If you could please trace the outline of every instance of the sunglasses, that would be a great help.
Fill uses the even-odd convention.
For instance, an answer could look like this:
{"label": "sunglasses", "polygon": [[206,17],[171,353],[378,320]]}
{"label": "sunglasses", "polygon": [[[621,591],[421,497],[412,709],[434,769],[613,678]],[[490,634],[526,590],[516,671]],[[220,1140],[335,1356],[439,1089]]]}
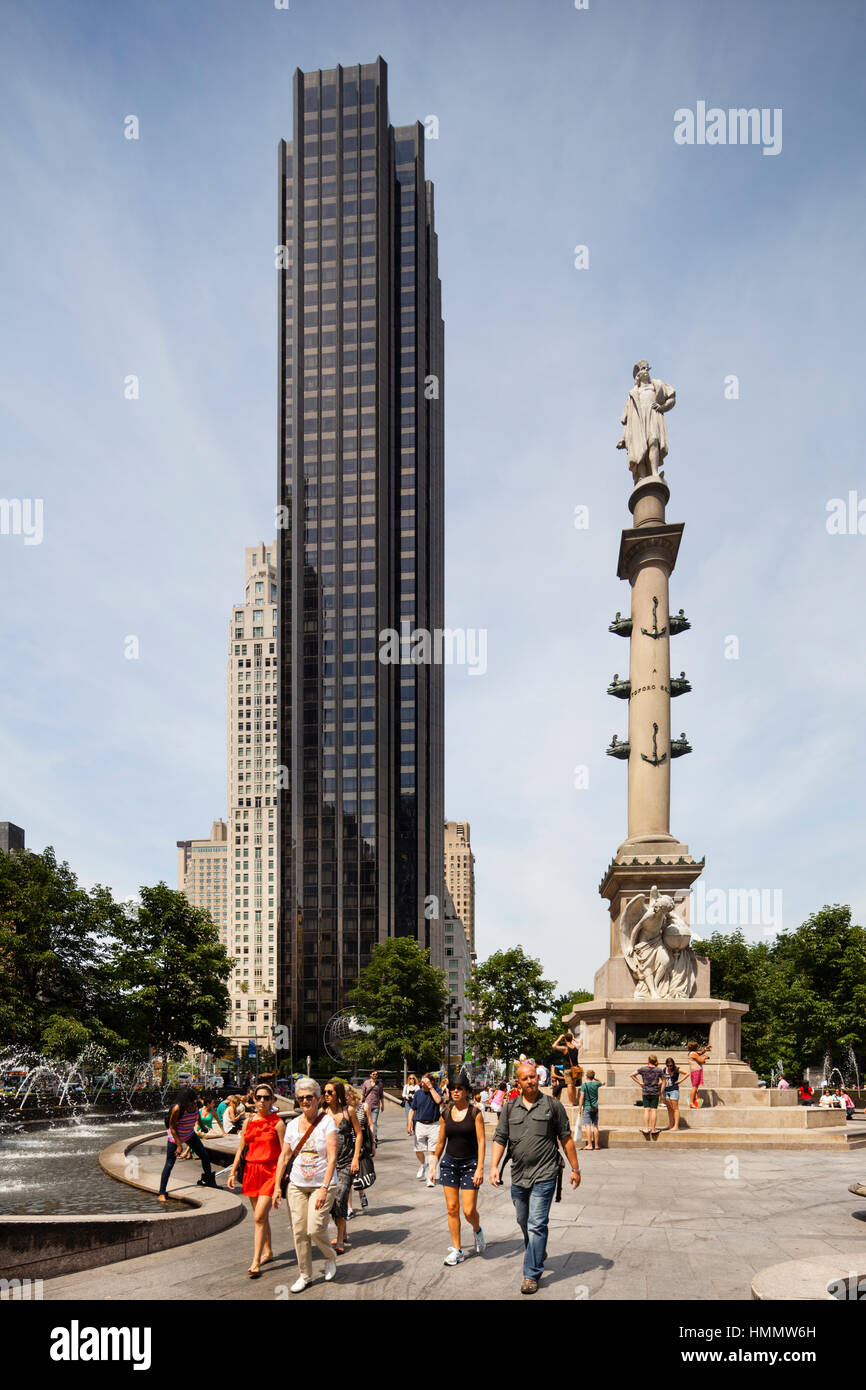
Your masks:
{"label": "sunglasses", "polygon": [[325,1088],[323,1094],[326,1095],[334,1095],[335,1093],[334,1088]]}
{"label": "sunglasses", "polygon": [[299,1103],[303,1104],[307,1102],[313,1102],[317,1098],[310,1094],[305,1094],[297,1097]]}
{"label": "sunglasses", "polygon": [[255,1098],[256,1102],[270,1100],[273,1099],[269,1093],[256,1094]]}

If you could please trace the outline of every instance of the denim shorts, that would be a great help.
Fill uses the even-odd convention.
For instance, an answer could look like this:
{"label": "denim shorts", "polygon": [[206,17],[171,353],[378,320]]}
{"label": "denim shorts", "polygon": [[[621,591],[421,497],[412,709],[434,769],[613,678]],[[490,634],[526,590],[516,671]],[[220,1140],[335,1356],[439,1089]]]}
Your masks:
{"label": "denim shorts", "polygon": [[598,1107],[586,1107],[583,1111],[583,1124],[597,1126],[599,1113]]}
{"label": "denim shorts", "polygon": [[444,1187],[457,1188],[461,1190],[475,1190],[474,1174],[478,1166],[477,1158],[460,1159],[450,1158],[446,1153],[441,1159],[439,1169],[439,1184]]}
{"label": "denim shorts", "polygon": [[678,1087],[664,1090],[664,1100],[678,1100],[680,1097],[680,1092]]}

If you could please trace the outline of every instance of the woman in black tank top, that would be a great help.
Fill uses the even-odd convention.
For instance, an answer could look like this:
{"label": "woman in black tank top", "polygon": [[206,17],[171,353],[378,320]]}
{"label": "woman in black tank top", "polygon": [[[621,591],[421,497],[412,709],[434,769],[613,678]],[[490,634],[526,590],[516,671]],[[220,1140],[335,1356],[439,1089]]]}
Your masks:
{"label": "woman in black tank top", "polygon": [[477,1210],[478,1189],[483,1181],[485,1134],[481,1109],[470,1103],[469,1080],[462,1072],[451,1087],[451,1100],[441,1118],[435,1156],[437,1163],[440,1159],[439,1180],[445,1194],[451,1247],[444,1261],[445,1265],[456,1265],[465,1259],[461,1246],[461,1224],[459,1195],[462,1200],[463,1215],[474,1232],[475,1253],[482,1254],[486,1245]]}

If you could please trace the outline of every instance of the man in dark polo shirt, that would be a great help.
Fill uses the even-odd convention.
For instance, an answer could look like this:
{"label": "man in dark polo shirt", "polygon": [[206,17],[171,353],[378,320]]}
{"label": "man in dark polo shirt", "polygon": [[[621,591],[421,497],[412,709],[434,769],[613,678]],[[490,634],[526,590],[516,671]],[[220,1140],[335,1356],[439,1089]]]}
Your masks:
{"label": "man in dark polo shirt", "polygon": [[495,1132],[492,1150],[490,1180],[494,1187],[501,1185],[499,1169],[505,1150],[509,1148],[512,1165],[511,1195],[517,1220],[524,1237],[525,1251],[521,1292],[528,1295],[536,1292],[546,1256],[549,1213],[556,1189],[559,1161],[557,1141],[561,1142],[571,1169],[570,1185],[575,1189],[580,1183],[579,1164],[566,1112],[560,1103],[540,1093],[536,1066],[530,1062],[518,1066],[517,1080],[521,1095],[514,1101],[504,1106]]}
{"label": "man in dark polo shirt", "polygon": [[436,1178],[436,1145],[438,1141],[441,1114],[442,1094],[436,1088],[432,1074],[428,1073],[422,1077],[421,1084],[412,1097],[407,1120],[407,1133],[411,1135],[414,1127],[415,1152],[420,1166],[416,1175],[419,1179],[424,1177],[425,1167],[425,1156],[429,1164],[426,1187],[434,1187]]}

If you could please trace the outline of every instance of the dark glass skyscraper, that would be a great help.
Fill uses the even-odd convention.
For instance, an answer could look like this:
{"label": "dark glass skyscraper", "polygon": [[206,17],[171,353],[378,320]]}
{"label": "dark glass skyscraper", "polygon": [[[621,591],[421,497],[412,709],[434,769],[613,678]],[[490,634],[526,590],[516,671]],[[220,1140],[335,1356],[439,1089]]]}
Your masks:
{"label": "dark glass skyscraper", "polygon": [[278,960],[278,1017],[292,1024],[296,1054],[321,1054],[323,1027],[345,999],[376,942],[400,935],[415,937],[442,964],[444,773],[443,666],[383,663],[378,659],[383,631],[439,630],[444,621],[443,336],[432,186],[424,177],[424,127],[389,125],[386,64],[380,57],[374,64],[294,75],[294,142],[280,144],[280,328],[281,342],[279,575],[281,690],[280,762],[287,770],[279,805],[281,915]]}

